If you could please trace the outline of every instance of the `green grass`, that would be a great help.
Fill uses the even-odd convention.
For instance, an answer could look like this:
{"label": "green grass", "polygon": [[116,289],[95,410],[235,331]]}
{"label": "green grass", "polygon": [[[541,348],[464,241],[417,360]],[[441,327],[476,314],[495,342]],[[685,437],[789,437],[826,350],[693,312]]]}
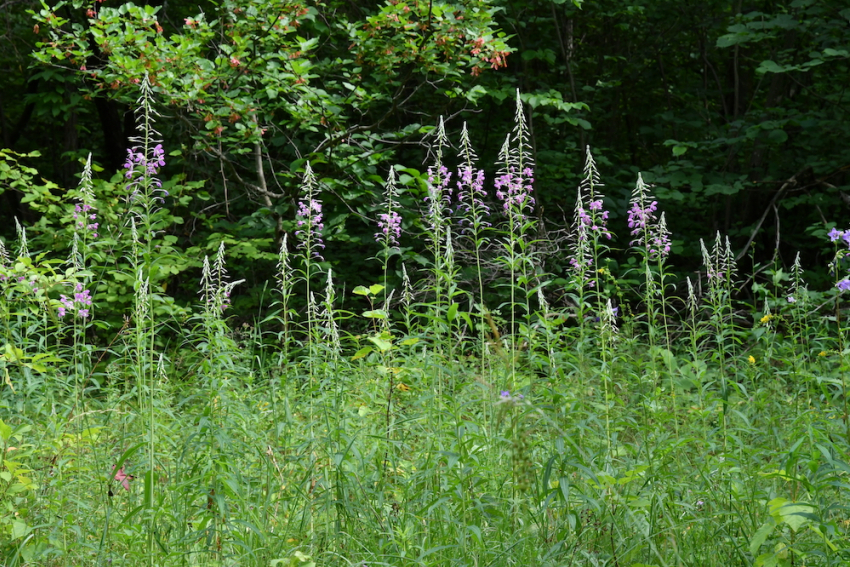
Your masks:
{"label": "green grass", "polygon": [[[376,351],[354,362],[317,353],[310,373],[304,360],[281,367],[260,347],[257,333],[197,342],[178,351],[187,357],[167,364],[149,396],[138,396],[119,360],[95,368],[78,399],[51,373],[15,374],[15,391],[3,390],[3,547],[5,565],[64,565],[268,565],[279,559],[283,564],[356,565],[742,565],[788,565],[840,565],[847,561],[847,441],[840,376],[847,368],[837,353],[806,352],[781,335],[747,347],[725,370],[732,389],[726,406],[719,394],[719,371],[710,351],[667,357],[653,381],[645,343],[620,334],[606,365],[585,353],[581,366],[566,329],[556,336],[558,375],[547,373],[548,361],[519,352],[516,369],[540,365],[539,372],[518,374],[519,388],[506,397],[499,391],[510,378],[511,362],[492,354],[487,377],[476,359],[446,359],[394,336],[391,359]],[[126,492],[112,476],[113,464],[134,476]],[[602,373],[611,385],[606,399]],[[668,383],[677,387],[676,407]],[[147,453],[153,427],[155,446]]]}

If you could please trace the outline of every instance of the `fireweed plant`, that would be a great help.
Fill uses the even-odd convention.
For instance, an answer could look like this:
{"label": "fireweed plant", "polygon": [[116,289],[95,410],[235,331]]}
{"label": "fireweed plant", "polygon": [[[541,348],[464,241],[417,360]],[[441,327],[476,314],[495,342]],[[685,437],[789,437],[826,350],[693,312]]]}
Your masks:
{"label": "fireweed plant", "polygon": [[[731,386],[728,377],[728,366],[727,347],[732,354],[732,360],[735,364],[735,332],[734,310],[732,302],[733,286],[735,280],[737,267],[728,237],[725,240],[725,245],[719,232],[717,232],[714,243],[710,252],[701,238],[700,243],[708,289],[704,308],[707,313],[709,336],[714,344],[720,379],[720,391],[722,402],[724,445],[728,438],[728,418],[730,390]],[[720,349],[719,345],[728,345]]]}
{"label": "fireweed plant", "polygon": [[[459,164],[456,177],[457,197],[454,212],[457,223],[457,243],[464,256],[473,258],[477,288],[470,295],[470,313],[477,313],[479,318],[476,327],[480,338],[479,352],[484,354],[487,342],[489,314],[484,300],[484,280],[482,258],[482,250],[489,248],[492,228],[490,207],[487,203],[488,196],[485,186],[485,174],[483,170],[476,167],[478,158],[472,146],[465,121],[460,136]],[[482,377],[487,375],[487,356],[480,356]]]}
{"label": "fireweed plant", "polygon": [[[533,195],[534,165],[530,146],[528,129],[520,93],[516,92],[515,125],[512,133],[507,136],[499,154],[499,169],[494,183],[496,196],[507,220],[507,228],[503,231],[502,250],[499,260],[510,273],[509,287],[510,291],[510,342],[511,362],[509,382],[511,390],[516,388],[517,323],[516,318],[517,307],[522,309],[526,328],[531,314],[529,292],[532,285],[529,274],[534,272],[529,237],[537,222],[531,215],[535,204]],[[520,304],[517,299],[517,292],[523,300]]]}
{"label": "fireweed plant", "polygon": [[291,265],[288,241],[288,234],[284,233],[280,243],[276,275],[276,289],[280,296],[280,317],[282,329],[279,336],[279,341],[282,345],[280,365],[283,366],[289,359],[292,337],[291,333],[292,317],[297,314],[291,309],[291,303],[294,291],[294,272]]}
{"label": "fireweed plant", "polygon": [[[7,565],[319,566],[384,565],[536,565],[841,566],[850,561],[850,472],[846,398],[846,310],[841,303],[848,278],[846,230],[829,233],[836,250],[833,290],[809,290],[798,257],[787,273],[774,266],[772,282],[761,277],[751,307],[737,301],[732,244],[722,237],[704,248],[706,273],[681,284],[688,294],[680,318],[664,310],[668,243],[660,204],[647,193],[631,202],[618,226],[607,215],[596,165],[589,159],[577,203],[569,274],[546,274],[536,257],[530,162],[486,180],[462,131],[458,161],[432,170],[431,191],[442,190],[430,219],[441,227],[423,254],[403,259],[430,265],[428,299],[415,301],[412,264],[401,263],[402,284],[395,296],[378,285],[355,292],[369,299],[370,311],[350,314],[336,274],[322,256],[322,204],[308,168],[292,230],[278,248],[275,314],[236,325],[230,297],[242,289],[218,241],[202,264],[194,318],[169,321],[154,309],[168,298],[155,273],[167,267],[149,238],[162,229],[159,210],[173,205],[155,181],[166,158],[150,129],[129,153],[126,275],[94,269],[107,226],[89,227],[107,216],[97,182],[85,198],[80,187],[62,214],[72,241],[56,259],[29,244],[24,227],[0,247],[0,313],[0,563]],[[605,288],[618,275],[606,257],[610,234],[635,232],[620,241],[639,256],[639,323],[630,326]],[[103,283],[121,275],[136,281],[132,314],[114,346],[96,350],[91,340],[108,307]],[[513,329],[503,306],[487,311],[484,295],[490,282],[514,286]],[[376,231],[386,246],[395,231],[390,207]],[[369,334],[347,334],[347,317],[364,316]],[[309,309],[296,320],[291,305],[307,301]],[[647,352],[652,341],[659,363],[649,370]],[[476,326],[486,322],[492,341],[476,336]],[[155,332],[163,325],[173,325],[172,342]],[[522,143],[515,131],[506,154]],[[672,416],[668,384],[677,389]],[[661,388],[647,389],[651,370]],[[526,385],[547,381],[546,393]]]}
{"label": "fireweed plant", "polygon": [[153,566],[156,562],[155,550],[158,537],[158,501],[154,479],[157,459],[156,414],[159,375],[156,369],[161,367],[161,355],[156,354],[157,325],[154,306],[157,295],[151,287],[152,276],[161,268],[153,244],[156,233],[161,229],[162,208],[168,195],[158,176],[160,168],[165,165],[165,153],[154,124],[158,113],[154,107],[154,93],[147,73],[140,83],[140,95],[137,100],[136,119],[140,137],[130,138],[134,146],[128,149],[124,173],[133,251],[130,266],[134,276],[133,350],[133,355],[136,378],[134,386],[140,411],[145,407],[148,424],[146,451],[147,462],[142,509],[146,522],[146,552],[148,565]]}
{"label": "fireweed plant", "polygon": [[572,286],[571,290],[579,331],[578,352],[582,366],[584,362],[585,341],[590,331],[589,325],[599,322],[606,300],[602,295],[601,282],[604,269],[600,263],[601,256],[608,250],[608,243],[614,234],[606,228],[609,214],[604,205],[604,196],[600,190],[602,185],[595,161],[588,145],[585,152],[584,176],[578,187],[573,228],[572,254],[570,260]]}
{"label": "fireweed plant", "polygon": [[383,208],[384,212],[380,213],[377,222],[379,230],[374,236],[381,248],[383,276],[383,283],[386,291],[387,287],[387,272],[389,260],[392,254],[398,251],[398,245],[402,230],[402,218],[398,211],[398,190],[396,186],[396,174],[394,168],[390,167],[385,188]]}
{"label": "fireweed plant", "polygon": [[[480,318],[478,326],[483,345],[486,340],[486,307],[484,303],[484,283],[481,250],[489,246],[489,234],[492,224],[488,219],[490,215],[490,207],[486,204],[487,194],[485,187],[485,174],[483,170],[476,167],[477,156],[471,144],[466,123],[464,123],[460,134],[460,149],[458,157],[461,164],[456,174],[457,198],[455,211],[458,227],[458,240],[464,251],[469,250],[474,259],[477,288],[477,294],[472,299]],[[486,361],[484,356],[482,362]]]}
{"label": "fireweed plant", "polygon": [[[663,346],[668,352],[671,346],[669,329],[667,323],[667,304],[665,296],[665,260],[670,252],[670,234],[667,229],[664,214],[656,215],[658,204],[639,174],[631,198],[627,222],[632,239],[629,243],[640,257],[639,269],[644,273],[644,288],[641,294],[646,300],[646,327],[649,346],[650,365],[652,369],[653,388],[658,387],[657,350],[659,346],[659,330],[656,325],[660,317],[664,342]],[[670,390],[673,405],[674,423],[676,409],[676,385],[671,381]]]}
{"label": "fireweed plant", "polygon": [[[306,333],[307,350],[310,354],[315,342],[319,337],[315,336],[317,322],[312,315],[317,309],[312,288],[312,280],[321,273],[322,252],[325,247],[322,233],[324,229],[322,203],[320,197],[320,191],[309,162],[306,162],[301,188],[301,198],[298,203],[298,209],[296,213],[296,225],[295,236],[298,240],[298,247],[301,251],[302,268],[301,273],[307,300]],[[314,357],[308,355],[308,361]]]}
{"label": "fireweed plant", "polygon": [[[323,206],[320,196],[320,191],[310,163],[306,161],[301,187],[301,195],[296,213],[296,225],[295,236],[298,240],[298,248],[301,252],[301,277],[303,282],[307,304],[305,317],[306,321],[305,337],[306,347],[306,363],[308,376],[306,384],[309,393],[317,390],[319,377],[316,369],[320,354],[318,345],[322,338],[318,306],[312,285],[313,279],[321,273],[322,252],[325,248],[323,234],[324,227],[323,216]],[[316,411],[314,396],[309,395],[309,443],[316,443],[314,426]],[[312,506],[305,514],[312,527],[314,520]]]}
{"label": "fireweed plant", "polygon": [[448,143],[442,116],[434,134],[434,162],[428,169],[425,203],[427,208],[424,215],[425,233],[433,260],[432,271],[434,297],[434,309],[430,315],[435,322],[440,320],[440,324],[434,324],[434,330],[439,333],[435,346],[440,349],[444,348],[441,312],[446,308],[444,304],[448,279],[444,264],[447,255],[444,247],[447,241],[447,230],[450,225],[450,218],[447,210],[451,201],[452,191],[451,183],[452,173],[443,163],[443,152]]}

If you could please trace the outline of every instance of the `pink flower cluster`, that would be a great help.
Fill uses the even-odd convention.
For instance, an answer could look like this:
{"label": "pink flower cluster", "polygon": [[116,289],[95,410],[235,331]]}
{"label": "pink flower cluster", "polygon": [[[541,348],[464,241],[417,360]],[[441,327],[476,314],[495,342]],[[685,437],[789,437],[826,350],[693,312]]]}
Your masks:
{"label": "pink flower cluster", "polygon": [[[599,199],[594,201],[590,202],[589,206],[590,214],[581,205],[577,209],[578,221],[583,224],[587,230],[594,232],[598,232],[610,240],[613,234],[607,229],[606,224],[609,216],[609,212],[603,209],[603,201]],[[586,236],[586,231],[582,231],[579,237],[582,238]]]}
{"label": "pink flower cluster", "polygon": [[658,209],[658,202],[654,200],[642,209],[638,200],[634,200],[628,214],[628,225],[631,230],[630,234],[636,238],[630,242],[631,246],[644,244],[651,258],[663,258],[669,255],[670,249],[670,235],[663,220],[659,223],[655,214]]}
{"label": "pink flower cluster", "polygon": [[530,168],[525,168],[521,174],[516,174],[512,167],[508,172],[498,177],[494,183],[496,190],[496,195],[498,199],[504,202],[503,206],[506,213],[510,215],[515,214],[521,219],[525,216],[524,211],[534,205],[534,200],[531,196],[533,181],[534,183],[533,172]]}
{"label": "pink flower cluster", "polygon": [[168,192],[162,188],[162,184],[156,176],[160,168],[165,166],[164,154],[164,150],[161,144],[156,144],[151,151],[151,155],[148,158],[138,147],[127,150],[128,157],[123,166],[127,171],[124,177],[132,181],[128,184],[128,188],[132,190],[131,198],[135,198],[139,193],[140,185],[146,177],[152,187],[157,188],[152,192],[160,194],[157,198],[161,201],[168,196]]}
{"label": "pink flower cluster", "polygon": [[61,305],[58,309],[58,313],[60,318],[64,317],[69,312],[74,312],[83,319],[86,319],[90,313],[89,308],[92,304],[92,299],[89,290],[84,289],[82,283],[77,283],[75,287],[75,292],[72,299],[64,295],[60,295],[60,301]]}
{"label": "pink flower cluster", "polygon": [[95,210],[90,204],[79,204],[79,203],[75,205],[73,216],[76,228],[91,231],[93,237],[97,237],[97,230],[100,223],[94,222],[88,222],[97,220],[97,214],[91,211]]}
{"label": "pink flower cluster", "polygon": [[402,217],[394,210],[387,213],[381,213],[377,222],[381,232],[375,234],[375,238],[379,243],[385,240],[389,246],[397,246],[401,233],[401,227]]}
{"label": "pink flower cluster", "polygon": [[665,257],[669,254],[671,247],[670,239],[668,234],[662,232],[658,232],[650,237],[650,245],[649,250],[650,256],[654,258],[659,257]]}
{"label": "pink flower cluster", "polygon": [[[640,236],[643,230],[647,227],[649,223],[655,220],[655,212],[657,209],[657,201],[653,201],[644,209],[641,208],[639,203],[636,200],[628,212],[628,225],[631,230],[631,236]],[[637,239],[631,243],[638,242]]]}
{"label": "pink flower cluster", "polygon": [[127,150],[128,156],[123,167],[128,170],[124,177],[131,179],[136,169],[136,165],[139,165],[146,169],[147,175],[155,175],[160,167],[165,165],[163,148],[161,144],[157,144],[152,151],[152,155],[150,160],[136,148]]}
{"label": "pink flower cluster", "polygon": [[302,246],[308,246],[311,250],[312,255],[317,258],[322,259],[320,254],[315,248],[325,248],[322,238],[321,232],[324,228],[323,219],[322,206],[321,202],[315,199],[304,200],[298,202],[298,210],[296,214],[296,224],[301,230],[296,230],[295,235],[302,239]]}
{"label": "pink flower cluster", "polygon": [[[458,189],[458,203],[457,210],[465,215],[460,220],[461,225],[467,224],[473,226],[478,222],[482,226],[491,227],[490,223],[482,221],[480,217],[491,214],[489,208],[483,201],[487,194],[484,188],[485,176],[484,171],[479,168],[476,172],[469,166],[459,169],[459,179],[456,184]],[[470,215],[477,218],[469,218]]]}

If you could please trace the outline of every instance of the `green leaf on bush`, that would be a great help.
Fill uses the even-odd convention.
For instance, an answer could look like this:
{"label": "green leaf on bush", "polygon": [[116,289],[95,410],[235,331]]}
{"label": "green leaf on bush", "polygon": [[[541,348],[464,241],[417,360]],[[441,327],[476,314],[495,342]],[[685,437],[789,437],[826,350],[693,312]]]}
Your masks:
{"label": "green leaf on bush", "polygon": [[760,527],[751,538],[749,549],[751,554],[756,555],[759,549],[773,530],[776,524],[771,518],[770,520]]}

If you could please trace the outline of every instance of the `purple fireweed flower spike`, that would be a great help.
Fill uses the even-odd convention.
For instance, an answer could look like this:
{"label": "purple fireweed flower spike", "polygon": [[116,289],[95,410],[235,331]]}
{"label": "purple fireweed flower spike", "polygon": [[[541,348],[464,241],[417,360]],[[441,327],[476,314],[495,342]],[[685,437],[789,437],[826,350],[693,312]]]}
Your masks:
{"label": "purple fireweed flower spike", "polygon": [[322,260],[320,250],[325,248],[321,232],[324,228],[322,206],[314,175],[309,162],[306,163],[302,187],[302,198],[299,202],[296,217],[296,224],[298,228],[294,235],[300,240],[299,247],[312,257]]}
{"label": "purple fireweed flower spike", "polygon": [[376,240],[379,244],[383,244],[388,248],[397,247],[401,233],[401,225],[402,219],[397,210],[397,200],[398,194],[396,186],[396,178],[394,168],[391,166],[388,176],[385,194],[385,202],[386,212],[380,214],[377,223],[381,231],[374,235]]}
{"label": "purple fireweed flower spike", "polygon": [[[489,216],[490,212],[489,208],[484,201],[487,195],[484,188],[485,174],[483,170],[465,166],[459,168],[457,184],[458,192],[458,201],[457,210],[462,216],[460,223],[471,225],[475,223],[477,219],[473,217]],[[482,226],[490,226],[490,222],[480,221]]]}
{"label": "purple fireweed flower spike", "polygon": [[97,218],[96,210],[94,206],[95,198],[92,188],[92,177],[91,154],[89,154],[84,167],[79,186],[80,195],[79,200],[74,206],[72,217],[74,221],[75,230],[85,234],[90,234],[94,238],[98,237],[97,231],[99,224]]}
{"label": "purple fireweed flower spike", "polygon": [[490,208],[485,202],[488,194],[484,188],[485,174],[483,170],[475,167],[477,157],[471,144],[466,123],[462,127],[459,157],[462,161],[457,173],[457,202],[455,213],[459,218],[462,234],[471,229],[475,231],[492,225],[484,219],[490,215]]}
{"label": "purple fireweed flower spike", "polygon": [[599,189],[602,185],[589,145],[586,149],[586,161],[584,171],[585,176],[579,186],[576,206],[575,225],[584,224],[586,229],[584,236],[589,237],[596,233],[610,240],[613,235],[606,227],[610,212],[604,209],[604,196]]}
{"label": "purple fireweed flower spike", "polygon": [[667,228],[665,214],[663,212],[650,238],[649,253],[651,258],[664,258],[668,256],[670,251],[670,233]]}
{"label": "purple fireweed flower spike", "polygon": [[443,165],[428,167],[427,193],[425,200],[428,205],[426,220],[434,243],[438,247],[443,238],[442,234],[446,220],[446,207],[450,203],[452,190],[450,184],[452,173]]}
{"label": "purple fireweed flower spike", "polygon": [[639,173],[637,182],[632,194],[631,204],[628,214],[628,225],[630,229],[630,233],[634,238],[629,245],[644,248],[652,260],[666,257],[670,251],[670,234],[666,225],[666,220],[662,212],[660,220],[656,215],[658,208],[658,203],[651,194]]}
{"label": "purple fireweed flower spike", "polygon": [[496,197],[503,202],[503,209],[510,220],[522,221],[533,207],[535,202],[532,196],[534,179],[533,175],[534,162],[532,156],[527,123],[519,90],[517,89],[514,121],[515,125],[512,133],[507,135],[499,154],[499,161],[501,165],[494,183],[496,190]]}
{"label": "purple fireweed flower spike", "polygon": [[59,317],[62,318],[69,313],[74,313],[82,319],[86,319],[90,313],[90,307],[94,304],[89,290],[84,289],[82,282],[75,285],[73,298],[62,294],[59,300],[60,304],[57,309]]}
{"label": "purple fireweed flower spike", "polygon": [[595,278],[592,274],[592,268],[597,252],[597,247],[600,235],[610,240],[613,236],[607,227],[609,213],[604,207],[604,196],[599,189],[602,185],[589,145],[586,149],[586,158],[584,170],[584,177],[578,187],[573,228],[573,239],[570,265],[581,286],[591,288],[595,287]]}
{"label": "purple fireweed flower spike", "polygon": [[127,157],[124,164],[125,174],[131,202],[140,199],[146,201],[145,206],[150,206],[156,201],[162,203],[169,193],[162,188],[162,184],[157,176],[161,167],[165,166],[165,154],[162,145],[156,138],[159,134],[153,127],[154,118],[157,114],[153,107],[153,92],[147,72],[140,84],[141,93],[137,101],[137,122],[144,131],[143,136],[130,139],[137,145],[127,149]]}
{"label": "purple fireweed flower spike", "polygon": [[136,147],[128,150],[128,157],[124,164],[126,171],[125,178],[129,180],[126,187],[131,191],[130,200],[136,200],[145,190],[144,185],[147,184],[152,198],[162,203],[168,195],[168,191],[162,189],[162,183],[157,177],[160,168],[165,165],[164,154],[161,144],[157,144],[151,151],[151,155],[147,158],[142,152],[143,148]]}
{"label": "purple fireweed flower spike", "polygon": [[496,197],[503,202],[503,207],[506,215],[510,218],[516,217],[520,221],[525,218],[526,214],[533,206],[535,201],[531,195],[534,178],[531,168],[525,168],[520,174],[511,167],[508,171],[495,179]]}

